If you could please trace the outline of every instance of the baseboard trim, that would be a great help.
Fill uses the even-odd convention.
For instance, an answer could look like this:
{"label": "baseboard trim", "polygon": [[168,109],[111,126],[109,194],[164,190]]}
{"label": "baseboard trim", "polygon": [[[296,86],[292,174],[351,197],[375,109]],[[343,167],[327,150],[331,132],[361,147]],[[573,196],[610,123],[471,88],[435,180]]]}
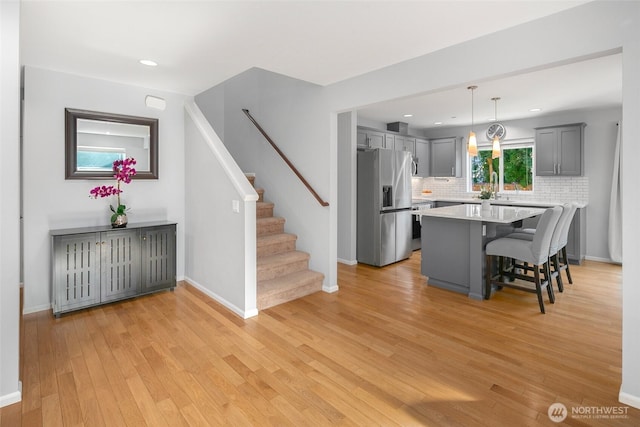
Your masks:
{"label": "baseboard trim", "polygon": [[52,309],[52,303],[48,303],[50,304],[45,304],[37,306],[25,308],[23,308],[22,312],[23,316],[25,314],[30,314],[43,311],[48,311]]}
{"label": "baseboard trim", "polygon": [[605,258],[594,256],[588,255],[583,258],[588,261],[605,262],[608,264],[616,264],[621,265],[621,263],[617,262],[616,262],[610,258]]}
{"label": "baseboard trim", "polygon": [[618,400],[622,403],[635,408],[640,409],[640,396],[635,396],[625,392],[620,391]]}
{"label": "baseboard trim", "polygon": [[323,285],[322,290],[327,293],[333,293],[338,291],[339,289],[338,285],[337,284],[335,285],[329,285],[327,286]]}
{"label": "baseboard trim", "polygon": [[339,258],[338,257],[337,262],[348,265],[355,265],[358,263],[357,260],[347,260]]}
{"label": "baseboard trim", "polygon": [[11,405],[17,403],[21,401],[21,383],[19,383],[19,390],[2,396],[0,396],[0,408]]}
{"label": "baseboard trim", "polygon": [[246,310],[246,311],[237,306],[194,280],[190,278],[185,276],[184,281],[188,284],[192,286],[200,291],[217,302],[221,304],[231,311],[244,319],[247,319],[255,316],[259,314],[257,308]]}
{"label": "baseboard trim", "polygon": [[600,262],[614,264],[621,265],[621,263],[616,262],[609,258],[598,257],[592,256],[585,256],[585,260]]}

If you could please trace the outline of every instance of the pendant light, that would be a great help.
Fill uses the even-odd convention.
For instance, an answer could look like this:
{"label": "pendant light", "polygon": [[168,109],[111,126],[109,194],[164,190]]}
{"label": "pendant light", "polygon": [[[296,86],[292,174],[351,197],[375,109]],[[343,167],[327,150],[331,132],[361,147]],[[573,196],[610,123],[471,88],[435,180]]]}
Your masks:
{"label": "pendant light", "polygon": [[[501,154],[500,140],[498,135],[496,134],[493,139],[492,150],[492,159],[499,158]],[[495,107],[495,121],[497,124],[497,101],[501,99],[499,97],[495,97],[491,99],[494,101]]]}
{"label": "pendant light", "polygon": [[477,156],[478,151],[477,146],[477,141],[475,132],[473,131],[474,123],[473,95],[474,90],[478,87],[474,85],[469,87],[466,89],[471,90],[471,130],[469,134],[468,143],[468,154],[471,156]]}

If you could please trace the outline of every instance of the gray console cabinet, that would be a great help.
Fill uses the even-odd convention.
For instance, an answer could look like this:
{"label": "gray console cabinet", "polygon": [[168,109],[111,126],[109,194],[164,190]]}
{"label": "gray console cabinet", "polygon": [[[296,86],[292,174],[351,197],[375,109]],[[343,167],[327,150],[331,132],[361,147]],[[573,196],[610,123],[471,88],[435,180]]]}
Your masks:
{"label": "gray console cabinet", "polygon": [[58,230],[51,230],[51,256],[53,313],[57,316],[63,313],[156,291],[175,288],[176,284],[176,223],[153,222],[151,223],[130,224],[125,229],[113,229],[108,226]]}

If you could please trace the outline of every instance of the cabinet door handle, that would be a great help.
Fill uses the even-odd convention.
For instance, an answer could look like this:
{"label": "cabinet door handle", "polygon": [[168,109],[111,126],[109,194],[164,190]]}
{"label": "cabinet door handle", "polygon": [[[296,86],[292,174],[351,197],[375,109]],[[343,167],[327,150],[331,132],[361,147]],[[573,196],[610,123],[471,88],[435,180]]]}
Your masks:
{"label": "cabinet door handle", "polygon": [[451,175],[452,177],[455,176],[455,167],[452,167],[451,170]]}
{"label": "cabinet door handle", "polygon": [[561,172],[561,165],[562,164],[558,163],[558,170],[557,174],[559,174],[560,176]]}

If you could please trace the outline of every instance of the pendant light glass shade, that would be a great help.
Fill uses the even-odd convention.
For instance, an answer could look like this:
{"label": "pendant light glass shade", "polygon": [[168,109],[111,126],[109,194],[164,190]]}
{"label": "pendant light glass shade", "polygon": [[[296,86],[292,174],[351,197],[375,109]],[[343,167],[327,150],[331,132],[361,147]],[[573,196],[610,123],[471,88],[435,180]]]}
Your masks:
{"label": "pendant light glass shade", "polygon": [[475,132],[471,131],[469,134],[468,143],[468,154],[471,156],[477,156],[478,152],[477,145],[477,141]]}
{"label": "pendant light glass shade", "polygon": [[[499,137],[497,135],[493,137],[492,150],[492,159],[499,158],[501,154],[501,149]],[[497,123],[497,102],[500,98],[499,97],[495,97],[491,99],[494,101],[495,107],[495,113],[494,118],[495,123]]]}
{"label": "pendant light glass shade", "polygon": [[499,139],[496,135],[493,140],[492,149],[492,159],[499,158],[501,154],[501,148]]}
{"label": "pendant light glass shade", "polygon": [[471,130],[469,134],[468,141],[468,154],[471,156],[477,156],[478,152],[476,135],[473,129],[474,122],[473,97],[473,92],[478,86],[469,86],[467,89],[471,90]]}

